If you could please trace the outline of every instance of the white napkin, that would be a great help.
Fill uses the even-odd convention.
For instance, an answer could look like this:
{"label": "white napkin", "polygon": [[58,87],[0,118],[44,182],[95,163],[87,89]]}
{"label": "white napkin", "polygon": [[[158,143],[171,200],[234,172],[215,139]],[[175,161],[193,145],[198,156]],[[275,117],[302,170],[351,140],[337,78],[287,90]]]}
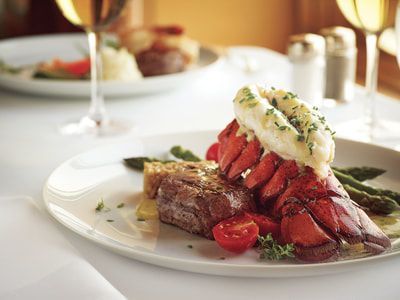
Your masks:
{"label": "white napkin", "polygon": [[117,290],[88,263],[79,254],[58,231],[47,215],[40,212],[31,198],[23,196],[19,197],[0,197],[0,299],[126,299],[123,295]]}

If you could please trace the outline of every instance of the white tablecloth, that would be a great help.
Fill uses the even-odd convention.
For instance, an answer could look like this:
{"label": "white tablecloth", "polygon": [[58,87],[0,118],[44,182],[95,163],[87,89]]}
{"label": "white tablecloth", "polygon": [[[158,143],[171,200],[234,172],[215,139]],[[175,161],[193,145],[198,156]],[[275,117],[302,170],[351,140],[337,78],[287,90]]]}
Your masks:
{"label": "white tablecloth", "polygon": [[[112,142],[146,135],[170,132],[220,129],[233,118],[232,100],[238,88],[245,83],[259,81],[277,87],[290,88],[289,75],[290,69],[286,57],[271,51],[258,49],[241,48],[241,55],[249,55],[256,58],[259,68],[254,72],[246,72],[235,59],[228,59],[217,69],[190,85],[174,91],[128,99],[110,99],[106,101],[109,113],[113,116],[134,121],[137,127],[131,135],[114,138],[67,137],[59,135],[56,128],[64,121],[78,117],[85,113],[88,107],[88,99],[53,99],[19,94],[2,90],[0,94],[0,196],[11,195],[27,195],[34,198],[42,207],[41,190],[46,178],[56,166],[68,158],[87,149]],[[221,277],[183,272],[162,268],[128,259],[107,251],[69,231],[53,221],[53,225],[61,232],[87,261],[118,290],[129,299],[258,299],[400,299],[400,293],[400,258],[395,258],[372,269],[335,275],[290,279],[261,279]],[[334,124],[347,119],[353,119],[359,115],[363,94],[359,91],[355,101],[351,104],[324,111],[328,119]],[[400,101],[381,96],[378,107],[380,116],[399,120]],[[0,267],[0,279],[6,278],[9,271]]]}

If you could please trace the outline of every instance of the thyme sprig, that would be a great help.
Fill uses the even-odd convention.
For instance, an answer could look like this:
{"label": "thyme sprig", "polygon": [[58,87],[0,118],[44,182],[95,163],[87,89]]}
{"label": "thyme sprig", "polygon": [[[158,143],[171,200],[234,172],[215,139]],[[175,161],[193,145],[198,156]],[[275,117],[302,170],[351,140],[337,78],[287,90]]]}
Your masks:
{"label": "thyme sprig", "polygon": [[102,197],[98,202],[96,207],[95,210],[97,212],[105,211],[109,211],[111,209],[109,208],[105,205],[104,200]]}
{"label": "thyme sprig", "polygon": [[263,260],[279,260],[287,258],[291,258],[294,257],[294,245],[292,244],[279,245],[273,238],[271,233],[269,233],[265,236],[258,236],[260,256],[259,258]]}

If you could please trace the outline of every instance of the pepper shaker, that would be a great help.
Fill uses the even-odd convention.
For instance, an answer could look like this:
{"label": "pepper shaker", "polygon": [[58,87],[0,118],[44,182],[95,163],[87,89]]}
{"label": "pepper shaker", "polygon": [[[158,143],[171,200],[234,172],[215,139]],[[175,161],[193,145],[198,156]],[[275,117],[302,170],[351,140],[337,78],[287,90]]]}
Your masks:
{"label": "pepper shaker", "polygon": [[352,29],[339,26],[321,29],[320,34],[325,37],[326,45],[326,75],[325,106],[334,106],[339,103],[349,102],[353,99],[354,95],[356,68],[357,57],[356,38],[355,34]]}
{"label": "pepper shaker", "polygon": [[298,94],[300,98],[314,106],[320,107],[324,96],[325,86],[325,41],[323,37],[319,35],[307,33],[308,34],[300,34],[291,36],[289,40],[288,49],[288,55],[292,65],[292,88],[294,92]]}

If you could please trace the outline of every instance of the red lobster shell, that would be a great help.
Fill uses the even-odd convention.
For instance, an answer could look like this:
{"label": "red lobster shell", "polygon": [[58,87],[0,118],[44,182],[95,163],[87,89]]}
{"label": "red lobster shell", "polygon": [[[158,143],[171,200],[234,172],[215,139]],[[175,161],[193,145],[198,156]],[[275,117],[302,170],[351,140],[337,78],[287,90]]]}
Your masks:
{"label": "red lobster shell", "polygon": [[320,179],[309,166],[301,169],[294,160],[284,160],[272,151],[262,157],[262,146],[256,137],[251,141],[247,141],[245,134],[238,135],[239,124],[234,120],[217,136],[220,144],[218,157],[221,173],[230,180],[234,181],[239,180],[242,173],[246,171],[247,175],[243,181],[244,185],[256,193],[259,205],[268,211],[268,215],[281,221],[281,238],[284,243],[293,243],[295,247],[295,255],[299,260],[315,262],[335,259],[339,256],[340,244],[344,241],[350,244],[363,243],[366,250],[376,254],[382,252],[391,247],[391,241],[357,204],[353,202],[338,180],[334,176],[331,171],[327,178]]}

